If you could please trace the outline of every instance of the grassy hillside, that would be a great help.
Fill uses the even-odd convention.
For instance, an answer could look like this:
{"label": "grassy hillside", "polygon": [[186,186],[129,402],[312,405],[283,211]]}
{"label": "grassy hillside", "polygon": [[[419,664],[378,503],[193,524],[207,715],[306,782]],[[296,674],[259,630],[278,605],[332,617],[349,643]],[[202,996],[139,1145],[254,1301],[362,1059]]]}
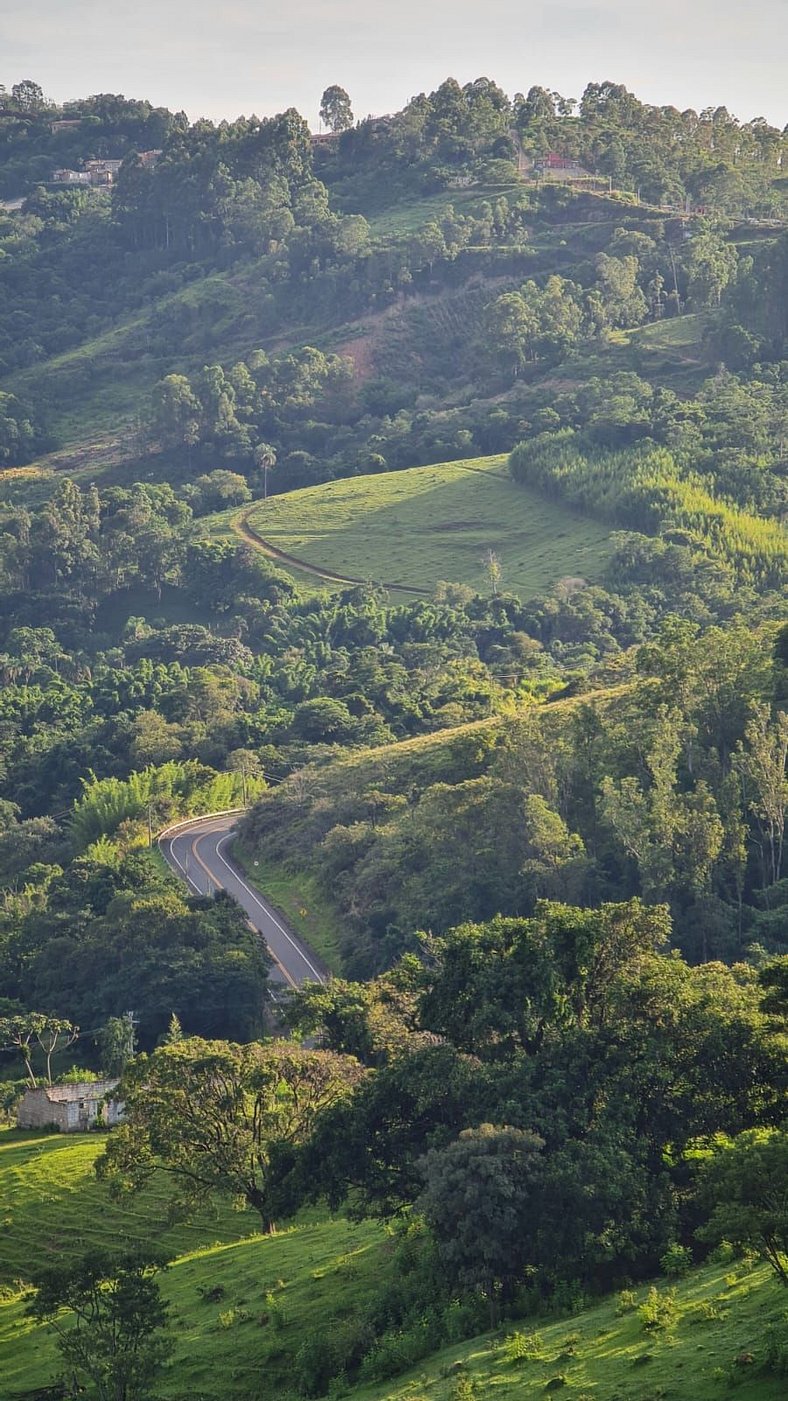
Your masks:
{"label": "grassy hillside", "polygon": [[[33,1261],[52,1254],[59,1257],[121,1237],[135,1241],[161,1240],[164,1247],[180,1254],[207,1242],[228,1242],[252,1233],[257,1228],[252,1217],[227,1209],[188,1224],[167,1227],[165,1183],[156,1184],[131,1203],[119,1207],[109,1202],[106,1192],[93,1177],[93,1163],[101,1141],[92,1135],[62,1136],[0,1130],[0,1212],[0,1287],[24,1276]],[[77,1234],[73,1229],[74,1220],[81,1222]]]}
{"label": "grassy hillside", "polygon": [[[647,1286],[634,1291],[634,1304],[624,1314],[615,1299],[554,1324],[531,1320],[434,1355],[412,1372],[392,1384],[352,1391],[358,1401],[454,1401],[469,1397],[523,1400],[557,1393],[575,1401],[685,1401],[716,1401],[735,1385],[737,1396],[767,1401],[785,1395],[785,1381],[765,1367],[773,1332],[784,1330],[785,1291],[761,1269],[718,1267],[699,1270],[675,1289],[672,1321],[664,1328],[646,1329],[638,1311],[649,1295]],[[656,1286],[663,1297],[671,1292],[662,1280]]]}
{"label": "grassy hillside", "polygon": [[[418,1327],[391,1338],[367,1355],[358,1384],[334,1390],[360,1401],[457,1401],[461,1396],[536,1397],[558,1391],[579,1401],[651,1401],[657,1397],[715,1401],[734,1382],[743,1401],[774,1401],[784,1394],[784,1381],[766,1369],[770,1332],[784,1316],[785,1294],[764,1269],[740,1264],[706,1267],[678,1285],[666,1327],[647,1329],[637,1310],[649,1293],[644,1284],[629,1301],[608,1301],[562,1321],[529,1320],[427,1356]],[[158,1390],[162,1396],[200,1401],[279,1401],[302,1394],[302,1345],[312,1337],[355,1327],[372,1294],[385,1287],[397,1268],[395,1246],[378,1225],[340,1221],[309,1222],[275,1236],[217,1240],[221,1230],[194,1226],[192,1240],[169,1241],[180,1252],[163,1284],[171,1306],[176,1356]],[[60,1251],[79,1250],[93,1222],[143,1239],[155,1232],[139,1201],[133,1212],[117,1213],[96,1196],[85,1197],[92,1160],[102,1141],[94,1137],[42,1137],[7,1134],[0,1152],[0,1196],[13,1196],[17,1221],[25,1236],[25,1255],[7,1251],[8,1232],[0,1239],[0,1261],[7,1283],[0,1296],[0,1395],[7,1401],[48,1384],[58,1365],[49,1336],[26,1320],[18,1280],[25,1277],[31,1261],[52,1246],[51,1228],[38,1213],[37,1198],[56,1203]],[[423,1358],[412,1371],[396,1372],[419,1354]],[[665,1281],[657,1282],[661,1296],[669,1293]]]}
{"label": "grassy hillside", "polygon": [[302,1225],[275,1237],[253,1235],[257,1218],[223,1207],[216,1216],[162,1233],[164,1185],[120,1208],[109,1203],[105,1190],[92,1179],[92,1164],[103,1143],[99,1136],[0,1134],[0,1195],[7,1221],[0,1239],[0,1397],[4,1401],[46,1385],[57,1371],[57,1355],[49,1336],[25,1318],[21,1286],[35,1261],[53,1254],[66,1257],[91,1246],[124,1240],[157,1242],[176,1256],[164,1290],[171,1304],[176,1357],[162,1392],[167,1395],[214,1398],[281,1397],[290,1381],[293,1359],[311,1322],[340,1318],[358,1308],[386,1270],[383,1231],[376,1225],[326,1221]]}
{"label": "grassy hillside", "polygon": [[244,518],[257,537],[291,560],[345,579],[372,580],[403,591],[431,592],[440,579],[460,582],[481,590],[489,589],[484,566],[485,552],[493,549],[502,563],[504,588],[526,598],[569,574],[595,578],[607,555],[609,530],[511,483],[503,455],[338,481],[276,497],[257,505]]}

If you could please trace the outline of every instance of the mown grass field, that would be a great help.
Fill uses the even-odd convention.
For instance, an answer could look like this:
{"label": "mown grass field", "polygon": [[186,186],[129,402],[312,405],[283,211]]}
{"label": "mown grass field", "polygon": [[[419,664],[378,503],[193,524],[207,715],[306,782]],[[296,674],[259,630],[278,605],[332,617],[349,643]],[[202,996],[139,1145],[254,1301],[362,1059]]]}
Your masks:
{"label": "mown grass field", "polygon": [[162,1181],[123,1205],[112,1204],[103,1186],[94,1177],[93,1164],[102,1140],[94,1135],[59,1135],[0,1130],[0,1285],[7,1285],[17,1278],[25,1278],[32,1265],[48,1258],[61,1258],[81,1249],[100,1246],[122,1238],[137,1242],[159,1240],[165,1248],[179,1254],[208,1242],[228,1242],[256,1231],[255,1218],[226,1208],[189,1224],[167,1225],[166,1184]]}
{"label": "mown grass field", "polygon": [[[175,1357],[156,1390],[163,1397],[193,1401],[286,1401],[297,1396],[296,1357],[304,1340],[351,1324],[397,1269],[392,1244],[381,1225],[313,1218],[271,1237],[253,1234],[255,1219],[223,1208],[217,1216],[161,1235],[162,1187],[124,1207],[113,1206],[92,1176],[92,1163],[102,1144],[102,1137],[37,1135],[0,1132],[0,1193],[6,1225],[0,1220],[0,1399],[9,1401],[48,1384],[57,1372],[57,1355],[49,1334],[25,1317],[23,1285],[35,1264],[53,1253],[66,1258],[97,1242],[157,1239],[177,1255],[162,1283],[170,1305]],[[668,1327],[648,1332],[634,1307],[623,1312],[613,1299],[566,1320],[527,1320],[425,1357],[413,1370],[386,1381],[369,1366],[365,1383],[335,1391],[365,1401],[455,1401],[459,1378],[475,1382],[477,1397],[534,1398],[559,1390],[568,1398],[602,1401],[722,1401],[732,1384],[743,1401],[775,1401],[784,1394],[784,1380],[767,1371],[768,1335],[785,1320],[786,1294],[763,1267],[734,1264],[701,1269],[677,1286],[674,1316]],[[506,1339],[514,1331],[540,1335],[529,1359],[513,1360]],[[648,1285],[636,1290],[636,1305],[646,1297]]]}
{"label": "mown grass field", "polygon": [[457,581],[484,592],[490,589],[484,561],[486,552],[494,550],[502,566],[502,588],[526,598],[568,575],[597,578],[608,554],[610,533],[606,527],[514,484],[508,476],[504,454],[338,481],[275,497],[254,507],[246,516],[253,531],[276,549],[319,570],[413,592],[432,592],[439,580]]}

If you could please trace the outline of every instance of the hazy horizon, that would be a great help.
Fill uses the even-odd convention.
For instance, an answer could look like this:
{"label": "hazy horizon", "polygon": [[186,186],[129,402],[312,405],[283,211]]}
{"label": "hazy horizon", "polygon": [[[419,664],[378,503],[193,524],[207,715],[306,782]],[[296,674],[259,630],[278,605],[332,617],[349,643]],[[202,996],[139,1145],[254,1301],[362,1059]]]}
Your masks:
{"label": "hazy horizon", "polygon": [[284,12],[247,0],[226,0],[221,9],[205,0],[134,0],[116,0],[110,9],[103,0],[31,0],[24,13],[16,0],[0,0],[0,81],[8,86],[29,77],[41,84],[47,96],[58,102],[99,92],[116,92],[215,120],[256,112],[261,117],[294,105],[316,127],[320,94],[334,81],[348,89],[356,118],[398,110],[416,93],[433,89],[450,75],[462,82],[486,74],[512,95],[536,83],[579,99],[587,82],[609,79],[626,84],[642,101],[685,109],[724,105],[743,122],[759,116],[782,129],[788,121],[784,55],[788,41],[788,0],[757,0],[743,16],[738,0],[697,0],[691,11],[683,0],[556,0],[491,0],[482,8],[461,0],[401,0],[397,10],[376,0],[293,0]]}

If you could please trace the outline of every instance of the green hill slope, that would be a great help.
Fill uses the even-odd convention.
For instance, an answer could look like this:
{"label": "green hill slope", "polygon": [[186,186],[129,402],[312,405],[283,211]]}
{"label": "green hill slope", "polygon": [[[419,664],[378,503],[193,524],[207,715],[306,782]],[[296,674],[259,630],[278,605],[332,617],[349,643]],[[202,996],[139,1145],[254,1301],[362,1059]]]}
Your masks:
{"label": "green hill slope", "polygon": [[[635,1301],[623,1315],[619,1301],[610,1301],[554,1324],[533,1320],[437,1353],[399,1380],[379,1387],[359,1388],[351,1393],[357,1401],[454,1401],[470,1397],[518,1401],[557,1394],[575,1401],[714,1401],[735,1385],[737,1396],[766,1401],[785,1395],[785,1380],[773,1370],[772,1354],[785,1330],[784,1291],[761,1269],[715,1267],[696,1271],[674,1291],[671,1320],[665,1328],[647,1329],[638,1313],[650,1294],[647,1286],[632,1292]],[[662,1280],[655,1286],[663,1298],[672,1294]]]}
{"label": "green hill slope", "polygon": [[[355,1377],[331,1392],[364,1401],[457,1401],[461,1396],[536,1397],[558,1391],[579,1401],[652,1401],[655,1397],[714,1401],[734,1383],[743,1401],[774,1401],[785,1393],[773,1359],[785,1306],[784,1292],[765,1270],[742,1263],[700,1269],[678,1285],[665,1327],[648,1329],[637,1309],[649,1294],[646,1284],[624,1301],[608,1301],[560,1321],[529,1320],[431,1354],[427,1322],[377,1338],[372,1328]],[[164,1397],[206,1401],[270,1401],[325,1392],[310,1384],[309,1343],[360,1332],[371,1305],[402,1271],[394,1241],[375,1223],[312,1221],[273,1236],[228,1240],[230,1212],[222,1212],[218,1220],[193,1226],[191,1241],[177,1233],[169,1242],[179,1253],[163,1283],[171,1305],[175,1357],[157,1391]],[[102,1140],[7,1134],[0,1155],[0,1197],[13,1205],[13,1223],[0,1238],[4,1289],[0,1293],[0,1396],[6,1401],[35,1394],[57,1372],[57,1356],[48,1335],[25,1318],[21,1285],[33,1262],[52,1251],[79,1251],[92,1229],[144,1238],[156,1235],[155,1218],[138,1199],[132,1211],[113,1209],[90,1179],[90,1166]],[[663,1298],[670,1292],[662,1280],[657,1285]]]}
{"label": "green hill slope", "polygon": [[312,575],[335,575],[345,582],[372,580],[400,591],[431,592],[441,578],[482,590],[488,588],[484,556],[492,549],[501,561],[504,589],[526,598],[569,574],[594,579],[608,554],[608,528],[513,484],[506,471],[506,457],[499,455],[334,482],[268,499],[244,515],[243,523],[280,561],[296,569],[302,563]]}

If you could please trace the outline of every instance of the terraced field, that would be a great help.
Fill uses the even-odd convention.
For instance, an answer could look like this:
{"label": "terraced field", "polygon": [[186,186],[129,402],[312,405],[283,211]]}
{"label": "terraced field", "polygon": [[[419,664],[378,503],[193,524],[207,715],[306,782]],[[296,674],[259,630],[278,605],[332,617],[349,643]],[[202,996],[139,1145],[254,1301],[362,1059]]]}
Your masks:
{"label": "terraced field", "polygon": [[372,581],[407,594],[431,593],[440,579],[459,582],[485,592],[490,587],[484,558],[492,549],[502,565],[502,588],[526,599],[566,576],[597,578],[609,551],[610,532],[603,524],[590,520],[511,482],[504,455],[500,455],[337,481],[271,498],[234,519],[237,531],[249,530],[254,540],[295,572],[304,567],[314,575],[326,574],[326,582]]}

